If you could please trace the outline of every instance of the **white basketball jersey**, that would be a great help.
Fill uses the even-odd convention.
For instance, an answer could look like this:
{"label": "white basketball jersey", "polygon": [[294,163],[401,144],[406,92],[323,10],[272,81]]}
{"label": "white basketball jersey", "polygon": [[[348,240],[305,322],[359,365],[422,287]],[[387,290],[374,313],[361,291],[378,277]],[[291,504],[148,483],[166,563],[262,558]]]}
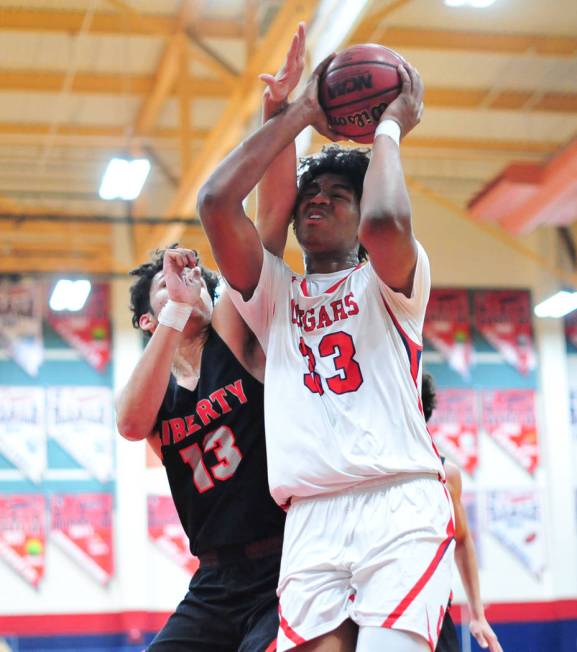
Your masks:
{"label": "white basketball jersey", "polygon": [[294,496],[310,496],[337,491],[399,473],[432,473],[444,476],[442,464],[426,427],[420,404],[422,327],[430,289],[430,274],[427,256],[420,244],[411,298],[390,289],[379,279],[370,263],[342,272],[331,286],[315,296],[306,278],[295,274],[278,258],[265,251],[259,285],[247,303],[237,292],[230,292],[235,305],[258,338],[266,354],[265,389],[265,414],[269,483],[273,498],[283,506]]}

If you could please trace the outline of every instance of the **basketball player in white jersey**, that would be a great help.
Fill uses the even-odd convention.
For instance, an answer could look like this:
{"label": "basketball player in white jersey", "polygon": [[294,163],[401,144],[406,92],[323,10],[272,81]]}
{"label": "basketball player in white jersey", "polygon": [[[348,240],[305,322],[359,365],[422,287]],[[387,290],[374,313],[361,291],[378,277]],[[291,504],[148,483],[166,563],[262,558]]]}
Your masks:
{"label": "basketball player in white jersey", "polygon": [[[279,258],[264,250],[253,224],[244,213],[243,200],[304,127],[311,125],[326,133],[326,119],[318,103],[318,81],[327,60],[313,74],[302,95],[231,152],[200,190],[199,211],[222,273],[234,291],[233,301],[266,350],[265,407],[270,488],[276,502],[288,508],[279,590],[280,608],[279,652],[297,647],[300,651],[417,652],[434,649],[451,586],[450,567],[454,529],[442,464],[426,429],[420,403],[422,328],[430,287],[429,259],[412,233],[411,212],[399,155],[399,139],[419,123],[424,88],[417,72],[408,64],[401,67],[402,93],[386,110],[377,129],[371,160],[363,152],[333,148],[304,164],[294,210],[294,228],[305,257],[306,276],[295,275]],[[361,245],[368,253],[369,263],[359,263]],[[353,638],[351,620],[359,626],[356,648]]]}

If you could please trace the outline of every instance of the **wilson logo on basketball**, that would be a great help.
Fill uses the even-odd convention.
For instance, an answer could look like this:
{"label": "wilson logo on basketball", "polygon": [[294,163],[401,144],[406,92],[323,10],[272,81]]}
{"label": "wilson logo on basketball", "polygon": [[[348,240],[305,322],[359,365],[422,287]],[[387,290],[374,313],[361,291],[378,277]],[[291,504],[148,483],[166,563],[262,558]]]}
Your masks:
{"label": "wilson logo on basketball", "polygon": [[372,74],[368,73],[354,77],[350,77],[331,85],[328,85],[328,94],[330,99],[334,99],[338,97],[367,89],[372,89],[373,87]]}

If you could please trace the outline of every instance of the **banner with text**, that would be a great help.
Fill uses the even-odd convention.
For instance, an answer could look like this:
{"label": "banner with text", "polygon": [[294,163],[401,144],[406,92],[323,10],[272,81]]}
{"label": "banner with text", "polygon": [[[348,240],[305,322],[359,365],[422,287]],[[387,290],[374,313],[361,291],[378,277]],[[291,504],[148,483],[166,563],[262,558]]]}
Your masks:
{"label": "banner with text", "polygon": [[565,329],[565,333],[567,342],[571,344],[575,348],[577,348],[577,310],[575,310],[566,316],[564,321]]}
{"label": "banner with text", "polygon": [[14,281],[2,280],[0,284],[0,348],[5,348],[9,356],[13,358],[19,366],[32,376],[36,376],[44,358],[42,326],[42,288],[40,284],[30,280]]}
{"label": "banner with text", "polygon": [[430,296],[423,331],[424,335],[441,354],[451,367],[465,379],[469,379],[473,350],[471,332],[471,326],[468,291],[464,289],[438,289],[432,288]]}
{"label": "banner with text", "polygon": [[149,537],[161,551],[192,576],[197,569],[199,564],[198,559],[190,554],[189,541],[183,529],[171,496],[149,495],[147,499],[148,507],[148,531]]}
{"label": "banner with text", "polygon": [[0,386],[0,453],[8,460],[24,475],[36,484],[40,483],[44,476],[47,463],[47,450],[45,412],[45,393],[42,387],[20,387]]}
{"label": "banner with text", "polygon": [[508,490],[487,492],[487,522],[488,530],[519,562],[537,578],[541,578],[545,565],[544,542],[543,536],[544,528],[540,499],[538,493],[534,490]]}
{"label": "banner with text", "polygon": [[533,337],[531,302],[530,293],[525,290],[476,290],[473,294],[474,300],[475,327],[502,356],[504,360],[516,368],[520,373],[525,374],[534,369],[536,365],[536,360]]}
{"label": "banner with text", "polygon": [[113,477],[113,455],[112,396],[111,390],[106,387],[52,387],[47,389],[47,419],[48,435],[52,438],[95,478],[104,483]]}
{"label": "banner with text", "polygon": [[438,447],[460,467],[465,470],[468,474],[473,475],[478,465],[479,458],[478,447],[478,431],[477,396],[475,390],[445,389],[438,389],[437,394],[437,404],[432,417],[428,424],[429,430]]}
{"label": "banner with text", "polygon": [[53,495],[51,501],[51,520],[50,537],[61,549],[94,579],[102,585],[106,585],[112,577],[114,572],[112,517],[113,503],[112,494],[83,493],[85,494],[63,494]]}
{"label": "banner with text", "polygon": [[539,453],[535,411],[535,390],[496,390],[482,392],[482,419],[483,427],[489,435],[493,439],[506,451],[529,473],[534,473],[539,464]]}
{"label": "banner with text", "polygon": [[110,360],[111,352],[111,338],[109,284],[104,282],[93,282],[90,294],[83,309],[75,313],[48,311],[48,321],[51,327],[66,341],[80,352],[89,363],[99,371],[103,369]]}
{"label": "banner with text", "polygon": [[[27,494],[19,495],[0,495],[0,558],[14,570],[21,577],[36,589],[45,573],[46,512],[45,498],[41,495]],[[3,596],[7,601],[10,596]]]}

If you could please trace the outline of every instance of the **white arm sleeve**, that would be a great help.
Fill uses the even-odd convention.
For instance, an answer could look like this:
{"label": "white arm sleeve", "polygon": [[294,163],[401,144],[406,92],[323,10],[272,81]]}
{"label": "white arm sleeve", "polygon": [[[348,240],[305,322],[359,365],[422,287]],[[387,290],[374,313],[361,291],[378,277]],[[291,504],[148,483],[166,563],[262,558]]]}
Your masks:
{"label": "white arm sleeve", "polygon": [[431,287],[431,279],[429,259],[422,245],[417,240],[417,261],[414,275],[412,291],[410,297],[405,296],[402,292],[397,292],[388,286],[375,274],[382,296],[398,318],[401,318],[413,335],[420,340]]}
{"label": "white arm sleeve", "polygon": [[274,313],[276,300],[279,295],[279,289],[283,286],[283,282],[288,276],[290,280],[291,272],[282,260],[269,252],[263,246],[263,262],[259,280],[252,297],[246,302],[240,293],[229,286],[230,296],[234,305],[246,323],[256,336],[265,352],[267,351],[268,337]]}

